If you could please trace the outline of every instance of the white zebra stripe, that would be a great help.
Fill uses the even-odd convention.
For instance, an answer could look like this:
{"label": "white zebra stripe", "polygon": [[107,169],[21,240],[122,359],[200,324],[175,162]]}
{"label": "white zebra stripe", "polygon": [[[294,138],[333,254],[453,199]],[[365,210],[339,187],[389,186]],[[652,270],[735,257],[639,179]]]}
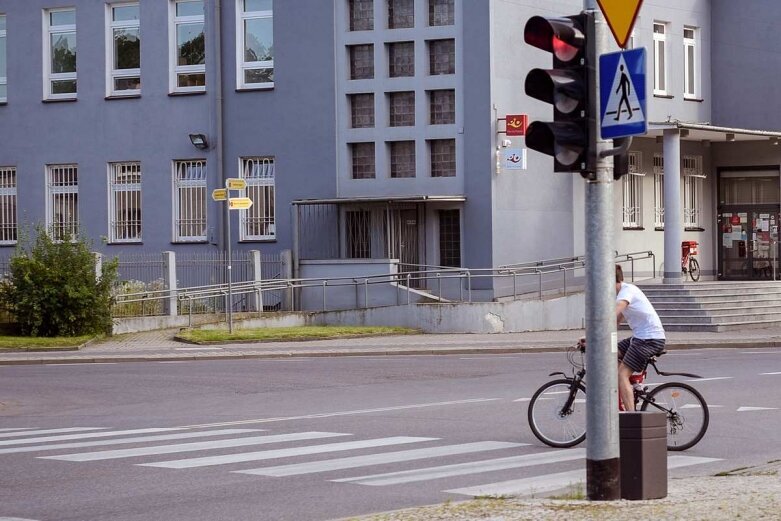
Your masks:
{"label": "white zebra stripe", "polygon": [[100,430],[106,428],[88,427],[76,427],[74,428],[46,429],[47,430],[14,430],[14,432],[5,432],[0,434],[0,438],[5,438],[21,436],[32,436],[46,434],[66,433],[90,431]]}
{"label": "white zebra stripe", "polygon": [[145,429],[139,429],[118,431],[96,432],[69,435],[47,436],[22,439],[6,440],[0,441],[0,446],[20,445],[27,444],[84,439],[98,438],[134,434],[140,434],[177,431],[184,430],[180,428],[147,428]]}

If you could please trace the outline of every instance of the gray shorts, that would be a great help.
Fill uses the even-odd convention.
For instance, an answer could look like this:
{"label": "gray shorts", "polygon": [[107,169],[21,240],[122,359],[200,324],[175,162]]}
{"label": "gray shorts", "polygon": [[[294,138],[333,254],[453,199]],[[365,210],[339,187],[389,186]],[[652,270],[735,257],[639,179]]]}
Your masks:
{"label": "gray shorts", "polygon": [[620,358],[624,364],[636,372],[642,372],[646,367],[649,359],[660,354],[664,351],[665,343],[665,339],[639,339],[634,337],[630,337],[619,342],[618,347]]}

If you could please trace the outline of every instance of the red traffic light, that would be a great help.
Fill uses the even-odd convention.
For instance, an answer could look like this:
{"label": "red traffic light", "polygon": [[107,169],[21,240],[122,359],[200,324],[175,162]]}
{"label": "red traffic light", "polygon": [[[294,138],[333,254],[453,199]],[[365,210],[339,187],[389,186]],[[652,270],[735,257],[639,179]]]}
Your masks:
{"label": "red traffic light", "polygon": [[526,43],[553,54],[559,61],[568,62],[576,58],[584,48],[586,41],[582,21],[580,16],[547,18],[540,16],[534,16],[528,20],[524,30],[524,39]]}

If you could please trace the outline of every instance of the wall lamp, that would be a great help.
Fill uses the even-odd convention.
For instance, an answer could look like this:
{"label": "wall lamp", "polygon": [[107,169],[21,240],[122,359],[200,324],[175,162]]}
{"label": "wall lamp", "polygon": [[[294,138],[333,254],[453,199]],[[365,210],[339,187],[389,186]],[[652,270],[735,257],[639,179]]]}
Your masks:
{"label": "wall lamp", "polygon": [[778,146],[779,144],[779,137],[771,137],[770,140],[772,144],[773,145]]}
{"label": "wall lamp", "polygon": [[735,140],[735,134],[733,133],[727,133],[726,136],[726,141],[730,142],[734,142]]}
{"label": "wall lamp", "polygon": [[193,146],[201,150],[206,150],[209,146],[206,135],[204,134],[189,134],[189,138]]}

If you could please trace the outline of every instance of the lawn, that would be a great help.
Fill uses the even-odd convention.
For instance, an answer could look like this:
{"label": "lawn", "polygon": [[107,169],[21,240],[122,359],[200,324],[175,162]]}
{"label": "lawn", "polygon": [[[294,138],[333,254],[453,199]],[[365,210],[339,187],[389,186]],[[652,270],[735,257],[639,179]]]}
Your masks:
{"label": "lawn", "polygon": [[74,337],[34,337],[18,336],[0,335],[0,350],[42,350],[62,348],[76,348],[95,337],[91,335]]}
{"label": "lawn", "polygon": [[318,326],[301,326],[299,327],[265,328],[253,329],[237,329],[231,334],[225,329],[198,329],[183,331],[176,337],[194,343],[218,342],[245,341],[271,342],[278,341],[295,341],[342,338],[369,336],[409,334],[418,333],[414,329],[398,327]]}

